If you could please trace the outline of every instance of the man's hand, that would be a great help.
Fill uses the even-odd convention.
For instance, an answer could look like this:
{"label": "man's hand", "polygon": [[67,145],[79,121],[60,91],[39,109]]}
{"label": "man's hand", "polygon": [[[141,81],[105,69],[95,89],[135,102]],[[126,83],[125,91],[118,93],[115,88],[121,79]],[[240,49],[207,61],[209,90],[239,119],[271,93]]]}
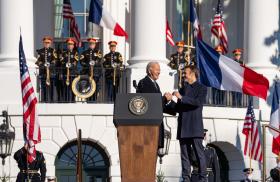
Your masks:
{"label": "man's hand", "polygon": [[164,97],[168,100],[166,101],[171,101],[172,99],[172,94],[168,92],[167,91],[164,95]]}
{"label": "man's hand", "polygon": [[173,94],[175,96],[179,99],[182,99],[182,97],[178,91],[174,91]]}

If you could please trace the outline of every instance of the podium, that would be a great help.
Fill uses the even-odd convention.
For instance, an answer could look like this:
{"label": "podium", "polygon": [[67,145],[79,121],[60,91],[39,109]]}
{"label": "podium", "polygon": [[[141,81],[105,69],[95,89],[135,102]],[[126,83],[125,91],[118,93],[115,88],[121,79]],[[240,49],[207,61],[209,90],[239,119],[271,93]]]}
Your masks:
{"label": "podium", "polygon": [[155,182],[156,176],[156,167],[157,155],[159,132],[159,127],[163,119],[162,108],[162,96],[159,94],[144,93],[140,94],[130,93],[132,94],[118,94],[115,101],[114,110],[114,123],[117,129],[121,174],[121,182]]}

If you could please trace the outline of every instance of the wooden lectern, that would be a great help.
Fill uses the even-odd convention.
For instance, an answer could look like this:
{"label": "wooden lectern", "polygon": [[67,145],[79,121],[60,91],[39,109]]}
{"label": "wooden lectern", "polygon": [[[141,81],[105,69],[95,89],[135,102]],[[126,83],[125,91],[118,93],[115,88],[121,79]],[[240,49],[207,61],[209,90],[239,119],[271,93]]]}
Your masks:
{"label": "wooden lectern", "polygon": [[155,182],[156,176],[156,167],[157,155],[159,132],[159,127],[163,119],[162,108],[162,98],[160,94],[147,94],[118,94],[115,101],[114,110],[114,123],[117,128],[121,173],[121,182]]}

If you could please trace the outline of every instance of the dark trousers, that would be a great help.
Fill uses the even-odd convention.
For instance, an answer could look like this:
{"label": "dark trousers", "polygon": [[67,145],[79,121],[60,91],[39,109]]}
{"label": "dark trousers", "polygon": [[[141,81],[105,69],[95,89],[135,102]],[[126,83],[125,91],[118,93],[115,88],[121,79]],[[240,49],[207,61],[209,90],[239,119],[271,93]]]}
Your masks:
{"label": "dark trousers", "polygon": [[[32,182],[41,182],[41,179],[40,174],[36,173],[37,174],[29,174],[29,178],[31,181]],[[27,179],[27,174],[25,173],[18,173],[17,177],[16,182],[25,182]]]}
{"label": "dark trousers", "polygon": [[[199,177],[200,177],[198,173],[196,172],[192,172],[191,178],[191,182],[195,182],[199,181]],[[207,175],[208,182],[215,182],[215,177],[213,173],[214,172],[208,172]]]}
{"label": "dark trousers", "polygon": [[190,182],[191,180],[191,168],[190,157],[192,153],[192,147],[193,149],[199,164],[199,172],[198,170],[199,176],[199,182],[205,182],[207,181],[206,172],[206,160],[204,152],[204,148],[202,144],[203,139],[201,138],[188,138],[184,139],[180,139],[179,142],[180,142],[181,156],[182,173],[183,181],[186,182]]}
{"label": "dark trousers", "polygon": [[113,83],[113,79],[110,79],[106,78],[106,84],[107,96],[107,100],[110,101],[114,101],[116,97],[116,93],[118,92],[119,82],[116,78],[115,85],[114,87]]}

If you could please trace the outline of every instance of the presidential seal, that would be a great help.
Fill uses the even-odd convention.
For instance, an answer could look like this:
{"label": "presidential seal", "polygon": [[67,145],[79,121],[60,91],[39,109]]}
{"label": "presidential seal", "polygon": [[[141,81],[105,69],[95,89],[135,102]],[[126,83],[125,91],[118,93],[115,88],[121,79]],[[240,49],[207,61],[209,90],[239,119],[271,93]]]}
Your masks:
{"label": "presidential seal", "polygon": [[78,75],[73,81],[72,86],[72,90],[75,95],[79,98],[84,99],[86,99],[90,97],[95,93],[96,89],[96,84],[94,80],[89,77],[85,75]]}
{"label": "presidential seal", "polygon": [[129,102],[129,108],[130,112],[136,115],[142,115],[146,113],[148,109],[148,102],[144,97],[140,96],[136,96],[132,98],[131,99]]}

